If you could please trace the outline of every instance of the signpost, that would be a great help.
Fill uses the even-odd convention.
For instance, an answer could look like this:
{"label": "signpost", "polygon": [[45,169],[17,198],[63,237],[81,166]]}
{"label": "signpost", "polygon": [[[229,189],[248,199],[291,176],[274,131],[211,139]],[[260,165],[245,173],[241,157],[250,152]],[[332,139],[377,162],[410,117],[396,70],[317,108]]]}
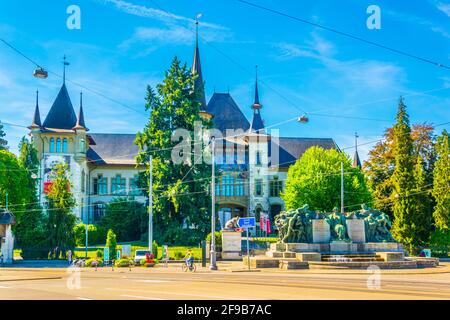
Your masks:
{"label": "signpost", "polygon": [[110,248],[106,247],[104,249],[103,259],[104,258],[105,263],[108,263],[110,259],[109,258],[109,249]]}
{"label": "signpost", "polygon": [[251,228],[255,227],[255,217],[248,217],[244,218],[239,218],[238,222],[238,226],[246,230],[247,240],[247,252],[248,268],[250,271],[250,265],[249,246],[249,233],[248,229]]}

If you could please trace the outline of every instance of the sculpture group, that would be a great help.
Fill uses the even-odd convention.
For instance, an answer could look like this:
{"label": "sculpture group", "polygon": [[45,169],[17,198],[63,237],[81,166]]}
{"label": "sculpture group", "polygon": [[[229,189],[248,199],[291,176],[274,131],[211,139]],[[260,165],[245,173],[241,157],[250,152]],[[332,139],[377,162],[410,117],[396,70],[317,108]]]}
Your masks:
{"label": "sculpture group", "polygon": [[343,241],[350,240],[347,231],[347,225],[346,221],[349,219],[359,219],[364,221],[366,242],[389,242],[394,241],[390,232],[391,222],[388,215],[376,209],[370,208],[363,204],[360,210],[346,213],[342,213],[336,208],[330,213],[309,210],[309,206],[305,204],[302,208],[282,212],[275,217],[275,224],[279,232],[279,238],[282,243],[309,243],[313,242],[313,234],[312,221],[316,219],[323,219],[329,224],[331,233],[331,241]]}

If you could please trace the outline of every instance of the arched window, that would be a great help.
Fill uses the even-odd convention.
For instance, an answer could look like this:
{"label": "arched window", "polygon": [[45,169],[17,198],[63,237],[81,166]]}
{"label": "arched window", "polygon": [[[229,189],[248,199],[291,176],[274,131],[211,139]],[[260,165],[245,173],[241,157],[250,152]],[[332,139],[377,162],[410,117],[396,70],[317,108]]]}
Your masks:
{"label": "arched window", "polygon": [[55,151],[54,146],[55,148],[54,143],[55,143],[54,138],[50,138],[49,148],[49,152],[52,153],[56,152]]}
{"label": "arched window", "polygon": [[63,139],[62,148],[62,152],[64,153],[68,153],[68,142],[67,138],[65,138]]}
{"label": "arched window", "polygon": [[57,138],[56,143],[56,151],[57,153],[61,152],[61,139],[59,138]]}

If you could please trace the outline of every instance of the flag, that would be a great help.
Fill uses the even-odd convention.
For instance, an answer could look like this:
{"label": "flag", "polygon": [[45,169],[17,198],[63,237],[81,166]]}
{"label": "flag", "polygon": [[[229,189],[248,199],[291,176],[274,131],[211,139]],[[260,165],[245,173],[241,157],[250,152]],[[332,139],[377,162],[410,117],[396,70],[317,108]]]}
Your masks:
{"label": "flag", "polygon": [[261,212],[260,219],[260,230],[264,230],[265,228],[265,221],[264,216]]}
{"label": "flag", "polygon": [[266,220],[266,227],[265,225],[266,229],[266,233],[269,234],[271,233],[271,227],[270,220],[268,217]]}

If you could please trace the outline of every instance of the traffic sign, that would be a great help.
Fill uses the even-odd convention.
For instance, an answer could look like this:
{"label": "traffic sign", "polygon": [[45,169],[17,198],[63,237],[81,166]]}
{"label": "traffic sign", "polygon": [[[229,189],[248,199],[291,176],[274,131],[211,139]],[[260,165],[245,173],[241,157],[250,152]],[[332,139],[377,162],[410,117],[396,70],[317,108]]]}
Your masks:
{"label": "traffic sign", "polygon": [[104,248],[104,253],[103,257],[105,262],[108,261],[109,261],[109,248],[107,247]]}
{"label": "traffic sign", "polygon": [[238,222],[238,226],[241,228],[248,228],[255,227],[255,217],[248,217],[244,218],[239,218]]}

